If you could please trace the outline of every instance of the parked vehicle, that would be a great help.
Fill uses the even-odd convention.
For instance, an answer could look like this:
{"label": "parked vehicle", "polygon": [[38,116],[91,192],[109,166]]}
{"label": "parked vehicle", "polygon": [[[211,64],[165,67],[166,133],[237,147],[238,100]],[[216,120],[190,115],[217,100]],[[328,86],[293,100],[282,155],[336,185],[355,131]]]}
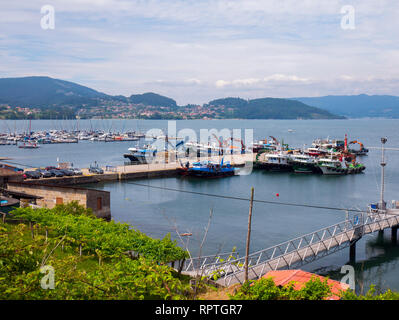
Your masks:
{"label": "parked vehicle", "polygon": [[103,174],[104,172],[101,168],[97,167],[90,167],[89,170],[90,173],[99,174]]}
{"label": "parked vehicle", "polygon": [[24,174],[24,178],[29,179],[38,179],[42,176],[41,175],[39,172],[35,171],[25,171]]}
{"label": "parked vehicle", "polygon": [[41,177],[45,178],[49,178],[53,176],[52,173],[49,172],[49,171],[42,169],[37,169],[36,172],[38,172],[41,176]]}
{"label": "parked vehicle", "polygon": [[60,169],[58,170],[64,174],[64,176],[74,176],[74,172],[70,170],[66,169]]}
{"label": "parked vehicle", "polygon": [[70,170],[74,172],[75,175],[83,175],[83,172],[78,168],[71,168]]}
{"label": "parked vehicle", "polygon": [[62,177],[64,176],[64,172],[63,174],[60,170],[54,169],[52,169],[48,171],[56,177]]}

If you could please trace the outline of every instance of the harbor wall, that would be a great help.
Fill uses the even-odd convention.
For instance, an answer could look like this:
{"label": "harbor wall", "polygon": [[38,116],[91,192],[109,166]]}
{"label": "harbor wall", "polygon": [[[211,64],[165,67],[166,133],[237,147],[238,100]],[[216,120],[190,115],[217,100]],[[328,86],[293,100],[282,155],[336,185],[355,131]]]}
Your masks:
{"label": "harbor wall", "polygon": [[58,177],[35,179],[31,179],[25,180],[26,183],[30,183],[44,185],[64,186],[68,186],[82,184],[91,184],[106,181],[117,181],[119,178],[117,173],[111,173],[109,174],[86,175],[78,176],[72,176]]}

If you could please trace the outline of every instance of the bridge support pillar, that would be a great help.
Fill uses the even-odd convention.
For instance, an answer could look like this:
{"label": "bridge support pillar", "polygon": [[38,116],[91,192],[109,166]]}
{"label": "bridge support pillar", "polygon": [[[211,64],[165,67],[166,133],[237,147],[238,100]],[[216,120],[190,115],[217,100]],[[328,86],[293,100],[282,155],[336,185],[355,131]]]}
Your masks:
{"label": "bridge support pillar", "polygon": [[350,245],[349,255],[350,257],[350,262],[355,262],[356,258],[356,242],[355,242]]}
{"label": "bridge support pillar", "polygon": [[397,233],[398,227],[396,226],[394,227],[392,227],[391,230],[391,240],[393,244],[396,244],[397,242]]}
{"label": "bridge support pillar", "polygon": [[384,238],[384,230],[380,230],[379,232],[378,230],[377,241],[382,242],[383,242]]}

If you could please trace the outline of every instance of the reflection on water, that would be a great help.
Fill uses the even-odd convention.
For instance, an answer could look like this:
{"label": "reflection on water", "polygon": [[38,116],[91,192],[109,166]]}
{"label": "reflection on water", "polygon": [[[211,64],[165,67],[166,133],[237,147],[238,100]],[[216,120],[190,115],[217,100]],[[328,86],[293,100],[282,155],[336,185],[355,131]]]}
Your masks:
{"label": "reflection on water", "polygon": [[[399,279],[398,275],[399,267],[399,245],[392,242],[390,236],[391,230],[386,228],[384,236],[377,233],[362,240],[357,245],[363,243],[365,247],[365,252],[366,258],[359,260],[352,264],[348,262],[347,264],[351,264],[355,268],[356,288],[356,293],[361,294],[365,294],[369,289],[371,285],[375,285],[377,293],[384,292],[388,289],[399,290]],[[344,275],[340,273],[340,268],[328,271],[320,269],[316,271],[329,276],[331,278],[337,280],[341,280]]]}

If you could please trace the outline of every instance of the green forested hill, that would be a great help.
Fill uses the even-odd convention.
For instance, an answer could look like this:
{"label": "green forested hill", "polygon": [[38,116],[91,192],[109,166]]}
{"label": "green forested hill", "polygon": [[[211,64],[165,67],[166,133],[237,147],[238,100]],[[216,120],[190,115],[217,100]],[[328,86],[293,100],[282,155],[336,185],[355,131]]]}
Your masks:
{"label": "green forested hill", "polygon": [[150,92],[148,93],[147,93],[135,95],[130,96],[129,100],[131,103],[138,104],[149,105],[154,106],[175,107],[177,106],[176,101],[170,98],[157,94]]}
{"label": "green forested hill", "polygon": [[107,99],[109,96],[95,90],[67,81],[55,79],[48,77],[25,77],[21,78],[4,78],[0,79],[0,104],[8,104],[13,106],[30,107],[43,107],[69,105],[92,105],[97,103],[101,99]]}
{"label": "green forested hill", "polygon": [[231,117],[250,119],[336,119],[345,118],[333,114],[325,110],[309,106],[301,102],[287,99],[271,98],[263,98],[250,100],[246,100],[239,98],[233,98],[220,99],[211,101],[208,105],[223,106],[229,110],[225,111],[230,114]]}
{"label": "green forested hill", "polygon": [[363,94],[359,95],[335,96],[312,97],[294,98],[292,99],[297,100],[309,105],[324,109],[330,112],[352,118],[373,117],[395,118],[399,118],[399,97],[387,95],[370,95]]}

